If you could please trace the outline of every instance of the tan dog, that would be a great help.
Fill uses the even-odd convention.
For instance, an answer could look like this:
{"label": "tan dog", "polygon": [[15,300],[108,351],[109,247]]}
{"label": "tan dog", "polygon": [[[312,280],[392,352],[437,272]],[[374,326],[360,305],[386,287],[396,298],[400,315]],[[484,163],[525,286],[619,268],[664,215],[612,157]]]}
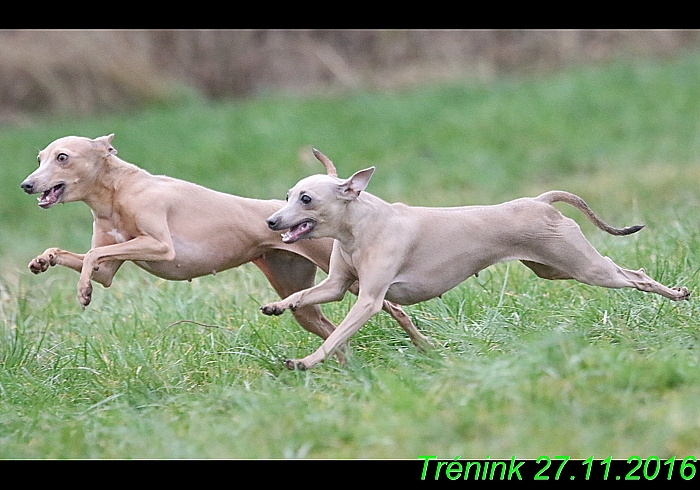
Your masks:
{"label": "tan dog", "polygon": [[[38,154],[39,168],[20,185],[27,194],[40,193],[39,206],[45,209],[60,203],[83,201],[91,208],[94,220],[92,246],[86,254],[78,254],[51,247],[30,262],[29,269],[36,274],[46,271],[49,266],[62,265],[79,272],[78,297],[83,308],[90,304],[92,292],[91,279],[108,288],[123,262],[129,260],[153,275],[170,280],[186,280],[218,272],[252,262],[261,269],[277,293],[283,297],[314,285],[317,266],[327,272],[333,239],[303,242],[299,244],[284,243],[265,224],[265,218],[282,207],[283,201],[250,199],[222,193],[188,182],[164,176],[155,176],[117,157],[111,135],[93,139],[71,136],[57,139]],[[326,340],[335,326],[324,317],[317,305],[295,310],[294,318],[307,330]],[[416,344],[427,342],[400,307],[388,303],[383,306],[401,325]]]}
{"label": "tan dog", "polygon": [[364,191],[374,171],[374,167],[358,172],[345,181],[329,175],[315,175],[302,180],[288,192],[288,205],[270,216],[268,226],[274,230],[289,230],[283,237],[284,243],[295,243],[302,238],[321,237],[335,238],[328,277],[316,286],[293,294],[286,299],[262,307],[263,314],[276,315],[286,311],[341,299],[350,285],[359,279],[359,297],[346,317],[317,351],[303,359],[286,361],[288,367],[306,369],[323,360],[347,340],[373,315],[378,312],[385,299],[405,306],[437,297],[488,266],[501,261],[520,260],[540,277],[548,279],[574,279],[586,284],[614,288],[630,287],[659,294],[673,300],[689,299],[688,288],[668,288],[650,278],[642,269],[634,271],[621,268],[608,258],[601,256],[586,239],[576,223],[559,212],[550,204],[560,201],[571,204],[583,212],[599,228],[614,235],[626,235],[638,231],[641,226],[619,229],[613,228],[600,221],[580,197],[561,191],[551,191],[534,198],[523,198],[497,205],[448,208],[410,207],[400,203],[390,204]]}

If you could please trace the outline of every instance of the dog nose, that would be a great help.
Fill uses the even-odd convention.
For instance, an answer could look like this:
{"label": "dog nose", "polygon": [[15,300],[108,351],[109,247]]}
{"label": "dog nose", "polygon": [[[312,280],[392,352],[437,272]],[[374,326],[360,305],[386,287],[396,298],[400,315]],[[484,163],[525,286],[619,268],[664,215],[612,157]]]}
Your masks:
{"label": "dog nose", "polygon": [[30,194],[33,192],[34,184],[33,182],[26,181],[21,184],[21,188],[27,193]]}
{"label": "dog nose", "polygon": [[271,217],[266,220],[267,224],[270,229],[275,230],[276,227],[280,219]]}

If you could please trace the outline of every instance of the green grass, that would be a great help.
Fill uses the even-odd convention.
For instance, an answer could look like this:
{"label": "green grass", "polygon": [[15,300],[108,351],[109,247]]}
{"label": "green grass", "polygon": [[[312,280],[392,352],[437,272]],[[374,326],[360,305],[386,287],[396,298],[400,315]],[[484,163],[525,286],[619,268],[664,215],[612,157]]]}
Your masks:
{"label": "green grass", "polygon": [[[643,267],[658,281],[698,291],[700,180],[700,56],[693,54],[669,62],[622,62],[527,79],[502,79],[490,84],[449,84],[393,93],[352,93],[338,98],[269,95],[241,102],[206,102],[193,97],[168,106],[154,106],[137,113],[35,121],[26,127],[0,127],[0,274],[0,458],[413,458],[430,453],[445,458],[535,458],[541,455],[575,457],[684,456],[700,454],[700,366],[697,298],[681,303],[631,290],[609,290],[572,283],[540,280],[519,263],[495,265],[441,297],[406,309],[420,329],[438,345],[432,352],[418,353],[388,315],[378,314],[352,338],[352,355],[345,367],[332,360],[308,372],[286,371],[282,359],[310,354],[321,342],[298,326],[289,315],[271,318],[259,315],[258,307],[276,297],[260,272],[250,265],[187,283],[164,282],[127,263],[108,290],[96,285],[92,304],[82,312],[76,298],[77,273],[59,268],[35,277],[25,268],[30,259],[51,245],[82,252],[90,246],[91,216],[85,204],[73,203],[43,211],[18,186],[33,169],[37,151],[56,138],[71,133],[94,137],[113,132],[120,156],[147,169],[243,196],[281,198],[298,179],[323,169],[308,156],[315,145],[335,162],[342,177],[372,164],[378,167],[368,190],[386,199],[421,205],[453,205],[494,203],[559,187],[580,194],[603,219],[615,226],[645,223],[648,227],[632,237],[606,237],[569,206],[559,208],[577,221],[600,252],[629,268]],[[354,297],[323,307],[336,324],[349,311]]]}

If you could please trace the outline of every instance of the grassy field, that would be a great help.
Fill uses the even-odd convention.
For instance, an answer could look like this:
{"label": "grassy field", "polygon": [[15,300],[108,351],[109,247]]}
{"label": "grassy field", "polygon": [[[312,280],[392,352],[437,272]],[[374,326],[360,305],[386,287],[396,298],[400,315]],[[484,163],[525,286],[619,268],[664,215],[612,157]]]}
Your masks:
{"label": "grassy field", "polygon": [[[44,211],[18,185],[35,167],[36,152],[57,137],[72,134],[94,137],[114,132],[119,156],[154,173],[168,174],[227,192],[252,197],[281,198],[296,181],[323,168],[309,154],[313,145],[333,159],[342,177],[373,164],[377,169],[368,190],[387,200],[419,205],[488,204],[558,188],[580,194],[603,219],[614,226],[647,225],[638,235],[619,238],[606,236],[566,204],[557,207],[579,222],[594,246],[627,268],[644,267],[651,276],[668,285],[686,285],[696,294],[700,259],[700,54],[663,62],[621,62],[533,78],[505,79],[488,84],[450,84],[394,93],[354,93],[339,97],[293,97],[270,94],[246,101],[209,103],[190,96],[173,105],[147,108],[143,112],[78,119],[58,117],[0,131],[0,458],[413,458],[428,454],[444,458],[533,458],[566,454],[574,458],[700,456],[700,338],[698,298],[680,304],[633,290],[609,290],[572,283],[540,280],[518,262],[493,266],[440,298],[406,308],[419,328],[438,345],[433,352],[419,354],[386,314],[377,315],[352,338],[352,356],[344,367],[332,360],[308,372],[287,372],[281,359],[309,354],[321,341],[300,328],[288,314],[270,319],[258,313],[259,306],[276,297],[260,272],[249,266],[184,283],[162,281],[127,263],[108,290],[96,285],[92,304],[82,312],[76,298],[77,273],[56,268],[40,276],[31,275],[25,265],[50,245],[82,252],[90,246],[91,216],[84,203],[72,203]],[[355,301],[349,295],[344,301],[323,307],[337,324]]]}

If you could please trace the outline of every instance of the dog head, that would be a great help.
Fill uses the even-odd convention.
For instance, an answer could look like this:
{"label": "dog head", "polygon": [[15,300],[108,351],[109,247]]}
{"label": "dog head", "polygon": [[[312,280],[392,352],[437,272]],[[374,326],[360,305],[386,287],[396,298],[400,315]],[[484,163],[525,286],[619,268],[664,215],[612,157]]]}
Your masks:
{"label": "dog head", "polygon": [[287,194],[287,204],[267,219],[267,223],[270,229],[277,231],[288,230],[281,238],[286,243],[293,243],[302,238],[327,237],[336,237],[342,228],[343,216],[348,204],[357,199],[367,186],[375,168],[371,167],[364,170],[358,171],[349,178],[344,180],[330,175],[316,175],[308,177],[298,182]]}
{"label": "dog head", "polygon": [[27,194],[41,194],[38,200],[39,206],[46,209],[60,203],[84,200],[89,194],[104,160],[117,153],[110,143],[114,135],[110,134],[96,139],[74,136],[63,137],[54,141],[38,154],[39,168],[32,173],[22,182],[21,187]]}

